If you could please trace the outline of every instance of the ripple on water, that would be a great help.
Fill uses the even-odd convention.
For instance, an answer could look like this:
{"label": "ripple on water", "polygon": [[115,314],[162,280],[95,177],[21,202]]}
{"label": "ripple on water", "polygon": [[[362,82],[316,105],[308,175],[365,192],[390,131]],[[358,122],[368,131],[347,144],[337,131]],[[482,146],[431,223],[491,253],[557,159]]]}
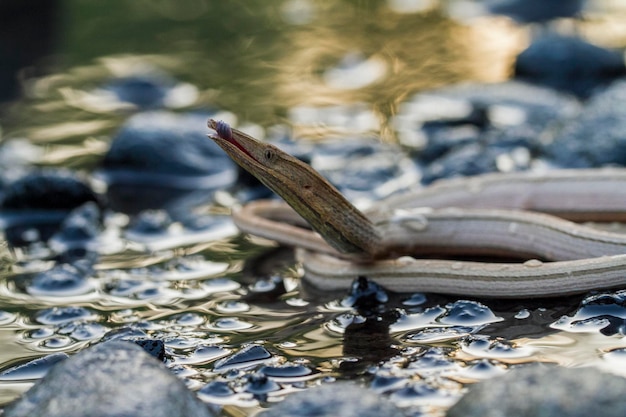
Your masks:
{"label": "ripple on water", "polygon": [[89,323],[77,323],[79,324],[69,323],[61,327],[57,332],[59,335],[66,335],[77,341],[87,341],[99,339],[101,337],[106,334],[109,329],[101,324],[88,322]]}
{"label": "ripple on water", "polygon": [[244,391],[252,394],[256,396],[261,396],[277,391],[281,390],[282,388],[277,382],[270,378],[266,375],[262,373],[257,372],[247,376],[246,379],[247,381],[244,387]]}
{"label": "ripple on water", "polygon": [[43,357],[29,361],[19,365],[10,367],[0,372],[0,381],[9,381],[34,380],[42,378],[52,366],[59,362],[64,360],[69,357],[66,353],[59,352],[47,355]]}
{"label": "ripple on water", "polygon": [[219,346],[209,345],[211,346],[201,345],[195,348],[193,352],[189,353],[184,356],[180,356],[175,359],[175,364],[185,364],[202,365],[223,357],[230,354],[231,350]]}
{"label": "ripple on water", "polygon": [[215,320],[207,324],[206,327],[207,329],[215,331],[225,331],[244,330],[252,328],[253,324],[234,317],[224,317]]}
{"label": "ripple on water", "polygon": [[477,302],[465,300],[460,300],[446,305],[447,312],[439,318],[439,322],[445,324],[463,326],[481,326],[496,322],[502,321],[504,319],[496,316],[487,306]]}
{"label": "ripple on water", "polygon": [[66,297],[86,294],[95,291],[95,285],[94,281],[86,276],[84,271],[72,265],[66,264],[61,264],[53,267],[52,269],[35,274],[26,287],[26,292],[32,295],[50,297]]}
{"label": "ripple on water", "polygon": [[96,321],[100,318],[97,314],[83,307],[75,307],[70,306],[66,307],[55,307],[43,310],[36,314],[35,319],[36,322],[47,325],[57,325],[66,324],[72,322],[77,322],[90,320],[91,321]]}
{"label": "ripple on water", "polygon": [[626,291],[619,291],[614,293],[605,293],[595,294],[587,297],[581,302],[580,306],[572,316],[563,316],[549,326],[559,330],[575,333],[595,333],[599,332],[605,335],[626,334]]}
{"label": "ripple on water", "polygon": [[306,366],[299,364],[288,364],[264,366],[258,371],[270,378],[283,382],[296,382],[308,379],[314,376],[313,370]]}
{"label": "ripple on water", "polygon": [[474,357],[479,358],[495,359],[503,361],[514,359],[528,358],[535,352],[531,347],[518,346],[511,342],[497,339],[491,339],[486,336],[479,336],[475,335],[467,338],[461,345],[461,350],[466,353]]}

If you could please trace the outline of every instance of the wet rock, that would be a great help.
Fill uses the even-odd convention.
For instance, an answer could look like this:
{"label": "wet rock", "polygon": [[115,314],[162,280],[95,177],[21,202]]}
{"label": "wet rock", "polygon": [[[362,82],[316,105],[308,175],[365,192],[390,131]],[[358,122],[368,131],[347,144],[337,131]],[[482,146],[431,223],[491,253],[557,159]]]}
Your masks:
{"label": "wet rock", "polygon": [[70,211],[88,202],[92,202],[97,205],[101,206],[101,198],[80,178],[71,172],[46,170],[27,175],[13,182],[5,189],[0,202],[0,224],[5,230],[7,240],[14,246],[22,246],[39,240],[44,241],[49,239],[58,229],[60,225]]}
{"label": "wet rock", "polygon": [[400,417],[405,416],[397,407],[370,390],[348,383],[334,383],[314,388],[289,396],[285,400],[259,415],[259,417],[333,417],[337,416],[348,417]]}
{"label": "wet rock", "polygon": [[404,104],[394,121],[400,141],[411,150],[423,172],[422,183],[426,184],[438,179],[456,176],[474,175],[495,171],[506,172],[531,168],[535,158],[544,152],[545,142],[550,140],[561,126],[579,113],[580,105],[576,99],[551,90],[519,82],[508,82],[495,84],[463,84],[418,94]]}
{"label": "wet rock", "polygon": [[161,364],[148,355],[140,348],[130,343],[111,341],[87,349],[53,367],[44,378],[14,403],[5,408],[4,417],[57,417],[117,416],[152,417],[165,416],[208,417],[212,415],[208,408],[202,403],[185,387],[184,383],[173,375]]}
{"label": "wet rock", "polygon": [[520,23],[541,23],[560,18],[574,17],[580,13],[584,5],[584,0],[488,0],[487,7],[490,12],[494,14],[498,14],[507,16]]}
{"label": "wet rock", "polygon": [[113,340],[130,342],[136,344],[153,357],[162,362],[165,358],[165,344],[163,340],[150,337],[142,330],[127,326],[112,330],[103,335],[101,342],[104,342]]}
{"label": "wet rock", "polygon": [[74,174],[66,171],[50,171],[46,170],[30,174],[12,183],[5,191],[0,204],[0,210],[4,211],[15,210],[32,210],[69,211],[87,202],[99,202],[99,198],[84,181]]}
{"label": "wet rock", "polygon": [[593,368],[583,368],[569,369],[553,366],[534,365],[511,370],[505,375],[472,385],[466,395],[448,411],[447,417],[498,417],[502,416],[517,417],[555,416],[566,417],[584,417],[592,415],[601,415],[607,417],[622,417],[626,412],[626,379],[615,375],[605,373]]}
{"label": "wet rock", "polygon": [[168,208],[169,212],[183,206],[186,210],[191,206],[205,203],[213,197],[208,191],[226,187],[232,185],[236,179],[237,172],[234,164],[216,144],[207,138],[206,120],[208,116],[204,114],[177,114],[161,111],[137,114],[129,119],[116,136],[95,175],[108,184],[107,194],[111,207],[116,210],[132,214],[148,209]]}
{"label": "wet rock", "polygon": [[39,358],[30,361],[16,366],[11,367],[0,372],[0,381],[17,381],[24,380],[39,379],[43,377],[53,365],[68,358],[67,353],[58,352]]}
{"label": "wet rock", "polygon": [[232,369],[243,369],[250,368],[267,361],[272,358],[272,354],[262,346],[258,345],[250,345],[245,347],[236,353],[216,362],[214,367],[215,371],[220,372]]}
{"label": "wet rock", "polygon": [[614,83],[604,91],[592,97],[588,102],[580,117],[568,124],[552,142],[547,147],[548,156],[559,166],[573,168],[596,167],[607,165],[626,165],[626,115],[626,108],[623,104],[626,100],[626,80],[620,81]]}
{"label": "wet rock", "polygon": [[552,35],[539,38],[535,41],[517,57],[514,70],[515,76],[518,80],[537,84],[570,93],[583,98],[587,98],[596,90],[611,83],[620,77],[626,76],[626,66],[621,55],[586,42],[578,38]]}
{"label": "wet rock", "polygon": [[189,189],[198,188],[217,188],[229,185],[234,181],[236,172],[234,165],[230,160],[213,141],[207,139],[206,121],[208,116],[203,114],[186,114],[180,115],[163,111],[143,113],[131,117],[115,137],[103,161],[100,173],[108,183],[120,183]]}
{"label": "wet rock", "polygon": [[352,283],[348,296],[343,299],[341,303],[344,306],[355,308],[361,315],[369,316],[379,312],[384,311],[384,306],[389,300],[389,296],[384,288],[383,288],[375,282],[367,279],[366,277],[360,276]]}

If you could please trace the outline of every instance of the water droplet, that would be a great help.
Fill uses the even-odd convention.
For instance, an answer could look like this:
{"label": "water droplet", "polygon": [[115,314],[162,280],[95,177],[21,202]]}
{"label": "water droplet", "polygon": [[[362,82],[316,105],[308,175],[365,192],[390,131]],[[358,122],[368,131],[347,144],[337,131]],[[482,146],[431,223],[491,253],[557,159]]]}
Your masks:
{"label": "water droplet", "polygon": [[532,268],[539,267],[543,266],[543,262],[537,259],[530,259],[523,263],[524,266],[527,267]]}
{"label": "water droplet", "polygon": [[454,270],[460,270],[464,269],[464,263],[462,262],[453,262],[450,266],[451,269]]}
{"label": "water droplet", "polygon": [[424,214],[424,209],[408,210],[400,209],[394,210],[392,216],[386,221],[390,224],[396,224],[413,231],[417,231],[417,232],[426,230],[428,227],[428,220]]}

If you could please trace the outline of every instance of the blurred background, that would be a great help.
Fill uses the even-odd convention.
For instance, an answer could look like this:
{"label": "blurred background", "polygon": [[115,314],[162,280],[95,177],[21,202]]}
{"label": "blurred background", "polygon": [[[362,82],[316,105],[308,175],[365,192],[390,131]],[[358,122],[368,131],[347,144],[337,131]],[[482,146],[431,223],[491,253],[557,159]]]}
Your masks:
{"label": "blurred background", "polygon": [[[510,77],[515,56],[529,45],[544,23],[529,23],[513,13],[495,14],[486,2],[462,0],[306,0],[238,1],[184,0],[178,1],[118,0],[99,2],[84,0],[3,0],[0,4],[0,26],[2,126],[6,136],[26,135],[37,141],[54,139],[39,129],[31,136],[32,129],[45,126],[59,128],[62,123],[75,138],[108,133],[117,118],[109,112],[113,105],[88,94],[111,79],[145,74],[155,76],[163,89],[174,79],[187,84],[170,103],[178,108],[217,107],[235,112],[240,119],[267,126],[286,122],[300,128],[303,135],[327,134],[320,125],[334,125],[323,116],[324,108],[337,112],[336,120],[345,112],[360,114],[354,129],[381,134],[384,140],[395,140],[389,121],[404,99],[417,91],[463,81],[499,82]],[[573,18],[559,18],[551,24],[561,32],[572,33],[600,46],[620,49],[626,46],[625,6],[622,1],[594,0],[585,4]],[[91,120],[91,124],[70,126],[66,123]],[[335,122],[337,133],[347,127]],[[55,129],[56,138],[68,136]]]}

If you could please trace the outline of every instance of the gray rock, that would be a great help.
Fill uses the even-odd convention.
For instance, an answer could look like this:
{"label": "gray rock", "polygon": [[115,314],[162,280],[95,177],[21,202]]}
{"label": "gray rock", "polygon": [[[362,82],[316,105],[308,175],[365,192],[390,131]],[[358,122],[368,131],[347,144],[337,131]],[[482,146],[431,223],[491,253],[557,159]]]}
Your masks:
{"label": "gray rock", "polygon": [[170,373],[167,368],[134,344],[128,342],[112,341],[93,346],[54,366],[45,377],[19,399],[5,409],[4,417],[145,417],[210,417],[214,414],[187,389],[183,382]]}
{"label": "gray rock", "polygon": [[310,389],[290,396],[282,402],[267,411],[261,413],[258,417],[367,417],[404,417],[403,413],[394,405],[374,392],[349,383],[333,383],[327,385]]}
{"label": "gray rock", "polygon": [[626,165],[626,115],[626,107],[624,103],[626,99],[626,79],[615,82],[608,88],[592,97],[587,103],[580,117],[565,126],[549,146],[547,150],[557,165],[567,168],[576,168],[597,167],[607,165]]}
{"label": "gray rock", "polygon": [[503,376],[475,384],[461,400],[448,410],[447,417],[549,417],[553,416],[566,417],[585,417],[595,415],[606,417],[621,417],[626,415],[626,379],[621,377],[603,372],[594,368],[580,368],[572,369],[541,365],[533,365],[514,369]]}

